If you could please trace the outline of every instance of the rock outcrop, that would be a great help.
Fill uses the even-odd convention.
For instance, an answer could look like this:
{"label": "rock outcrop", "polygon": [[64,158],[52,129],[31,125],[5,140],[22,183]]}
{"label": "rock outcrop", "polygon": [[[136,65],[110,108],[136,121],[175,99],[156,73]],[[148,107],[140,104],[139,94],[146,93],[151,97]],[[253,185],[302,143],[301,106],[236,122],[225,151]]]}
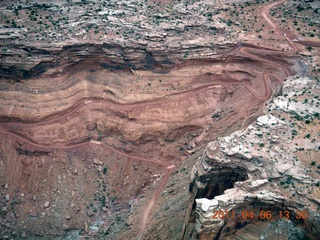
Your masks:
{"label": "rock outcrop", "polygon": [[[320,217],[318,213],[320,192],[319,186],[320,182],[316,167],[318,152],[320,148],[319,135],[312,133],[312,129],[319,124],[319,115],[320,109],[318,99],[312,96],[318,96],[319,86],[314,79],[293,76],[287,79],[283,87],[283,96],[278,96],[268,103],[265,110],[266,115],[261,116],[251,125],[244,130],[234,132],[229,136],[219,138],[217,141],[209,143],[199,162],[194,166],[191,176],[191,191],[195,194],[196,207],[195,212],[196,218],[194,239],[249,239],[253,236],[260,239],[270,239],[278,234],[273,227],[275,223],[284,225],[283,221],[292,221],[292,228],[282,229],[282,234],[289,236],[292,229],[312,239],[319,239],[320,235],[319,227]],[[266,225],[258,233],[253,230],[255,225]],[[313,151],[315,157],[308,162],[306,155],[311,155]],[[228,175],[237,175],[242,177],[229,178]],[[288,216],[282,216],[285,210]],[[229,187],[225,184],[229,179]]]}

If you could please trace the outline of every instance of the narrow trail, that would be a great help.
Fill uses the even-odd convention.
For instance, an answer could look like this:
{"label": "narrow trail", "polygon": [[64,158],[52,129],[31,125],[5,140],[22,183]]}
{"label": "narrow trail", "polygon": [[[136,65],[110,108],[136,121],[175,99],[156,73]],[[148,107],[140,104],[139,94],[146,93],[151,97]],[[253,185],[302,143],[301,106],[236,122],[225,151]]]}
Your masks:
{"label": "narrow trail", "polygon": [[257,99],[261,100],[265,100],[269,99],[272,94],[272,91],[269,76],[274,76],[270,74],[264,74],[263,77],[265,90],[265,94],[264,96],[260,96],[254,89],[250,87],[249,83],[242,83],[243,86],[247,87],[247,88],[252,95],[254,95]]}
{"label": "narrow trail", "polygon": [[[262,12],[262,16],[265,20],[277,33],[285,38],[292,49],[282,53],[287,55],[295,53],[299,50],[297,46],[276,26],[268,16],[269,11],[274,7],[278,5],[282,4],[287,1],[286,0],[282,0],[268,5],[264,8]],[[268,53],[275,53],[280,51],[275,50],[259,49],[247,47],[241,47],[239,51],[250,58],[258,60],[272,65],[282,69],[287,77],[289,77],[290,73],[287,68],[275,62],[268,59],[263,58],[253,54],[249,52],[251,51],[256,51]],[[257,98],[261,100],[265,100],[269,98],[271,96],[272,92],[270,80],[270,76],[271,77],[275,78],[278,82],[283,83],[283,80],[281,80],[274,75],[270,73],[264,73],[263,77],[265,90],[265,95],[263,96],[259,96],[257,92],[252,88],[250,86],[248,83],[243,83],[243,85],[247,85],[247,89]]]}
{"label": "narrow trail", "polygon": [[[175,168],[175,166],[152,159],[145,158],[138,156],[134,156],[120,151],[102,142],[91,140],[87,140],[83,142],[67,145],[56,145],[54,144],[49,146],[39,144],[17,134],[0,129],[0,134],[10,136],[38,148],[55,150],[64,149],[69,149],[90,144],[98,145],[118,154],[127,157],[128,159],[152,163],[165,167],[167,170],[157,189],[153,194],[148,204],[145,208],[143,213],[140,230],[136,239],[141,240],[144,238],[145,232],[150,214],[168,180]],[[171,103],[174,101],[180,101],[188,99],[194,95],[202,93],[212,87],[217,85],[215,84],[207,84],[194,89],[188,90],[178,94],[186,94],[186,95],[176,99],[154,100],[131,103],[118,103],[106,100],[107,99],[89,98],[84,98],[80,100],[75,104],[69,108],[53,115],[37,120],[41,122],[22,123],[11,121],[0,123],[0,125],[13,124],[24,126],[36,126],[55,122],[75,113],[85,106],[97,103],[102,103],[110,107],[110,106],[127,110],[138,107],[144,107],[161,104]],[[243,85],[253,96],[259,100],[265,100],[271,97],[272,92],[270,80],[271,76],[281,83],[284,82],[271,73],[264,73],[263,78],[265,90],[265,94],[263,96],[259,95],[253,87],[249,83],[236,81],[227,83],[231,83]],[[283,35],[293,49],[282,54],[291,54],[297,52],[298,50],[297,46],[287,37],[283,33],[271,20],[268,16],[270,9],[286,1],[282,0],[268,5],[262,10],[262,16],[265,20],[278,34]],[[240,52],[250,58],[258,60],[272,65],[283,70],[287,78],[290,74],[287,68],[270,60],[258,56],[250,51],[257,51],[269,53],[276,52],[276,51],[245,47],[240,48]],[[169,97],[168,95],[163,98]]]}
{"label": "narrow trail", "polygon": [[169,169],[163,178],[160,185],[157,190],[153,195],[145,210],[143,214],[141,228],[137,237],[136,240],[142,240],[144,236],[146,227],[147,226],[148,218],[153,207],[161,193],[163,188],[166,184],[175,167],[174,166],[173,164],[166,169]]}
{"label": "narrow trail", "polygon": [[241,47],[239,51],[245,55],[253,59],[255,59],[264,62],[268,63],[282,69],[285,73],[287,78],[289,76],[290,76],[288,69],[281,65],[270,60],[262,58],[249,52],[251,50],[262,52],[268,52],[266,53],[275,52],[271,50],[256,49],[254,48],[245,47]]}
{"label": "narrow trail", "polygon": [[269,5],[262,11],[262,15],[263,17],[266,21],[275,31],[286,39],[289,44],[293,49],[292,51],[287,51],[287,53],[291,52],[294,53],[298,51],[299,50],[297,46],[285,35],[284,34],[272,21],[268,16],[268,14],[272,8],[278,5],[280,5],[286,2],[286,0],[281,0],[283,1],[280,1],[273,3]]}

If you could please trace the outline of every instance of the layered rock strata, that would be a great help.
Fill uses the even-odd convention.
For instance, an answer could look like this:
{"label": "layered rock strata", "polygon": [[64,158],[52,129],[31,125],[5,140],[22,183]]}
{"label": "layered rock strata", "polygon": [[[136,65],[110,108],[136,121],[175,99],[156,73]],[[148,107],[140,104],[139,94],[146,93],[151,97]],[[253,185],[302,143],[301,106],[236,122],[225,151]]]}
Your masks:
{"label": "layered rock strata", "polygon": [[125,68],[140,69],[153,69],[157,71],[161,71],[188,59],[215,59],[217,52],[236,45],[239,31],[227,24],[221,17],[221,3],[218,7],[213,3],[205,2],[201,4],[195,3],[189,4],[178,2],[141,2],[111,1],[107,3],[98,1],[78,1],[71,3],[67,1],[61,1],[56,3],[46,3],[28,2],[10,5],[5,3],[0,3],[0,8],[4,15],[0,19],[3,27],[0,31],[0,53],[2,57],[0,61],[0,77],[17,79],[25,79],[43,72],[54,67],[61,66],[60,71],[67,71],[69,66],[77,63],[89,57],[95,62],[106,68],[119,69]]}

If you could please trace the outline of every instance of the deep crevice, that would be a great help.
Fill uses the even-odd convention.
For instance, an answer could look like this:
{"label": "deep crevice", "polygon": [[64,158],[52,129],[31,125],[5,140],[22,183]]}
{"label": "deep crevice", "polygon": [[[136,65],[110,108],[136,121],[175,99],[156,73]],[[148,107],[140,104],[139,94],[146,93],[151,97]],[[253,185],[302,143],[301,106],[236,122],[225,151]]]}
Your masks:
{"label": "deep crevice", "polygon": [[244,181],[248,179],[248,176],[245,168],[241,167],[217,167],[216,169],[212,169],[208,174],[201,175],[198,180],[206,186],[201,189],[197,188],[193,183],[190,184],[189,189],[190,192],[194,192],[194,196],[192,208],[187,225],[184,232],[182,239],[188,239],[188,234],[190,238],[190,233],[194,233],[194,228],[196,217],[195,211],[196,207],[196,203],[195,199],[203,198],[212,199],[217,196],[222,195],[224,191],[228,189],[233,188],[235,183],[239,181]]}
{"label": "deep crevice", "polygon": [[205,188],[203,189],[198,189],[195,199],[202,198],[213,199],[215,196],[222,195],[225,190],[229,189],[234,187],[235,182],[240,181],[244,181],[248,179],[248,176],[244,168],[236,167],[238,168],[225,167],[213,171],[208,175],[202,175],[199,179],[201,183],[206,184]]}

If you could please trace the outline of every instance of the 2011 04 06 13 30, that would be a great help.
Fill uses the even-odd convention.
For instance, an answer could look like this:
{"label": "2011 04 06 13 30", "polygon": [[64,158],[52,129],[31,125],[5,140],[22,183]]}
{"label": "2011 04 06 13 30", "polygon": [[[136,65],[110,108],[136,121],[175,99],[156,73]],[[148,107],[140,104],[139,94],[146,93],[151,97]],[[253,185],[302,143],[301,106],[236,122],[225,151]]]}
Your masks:
{"label": "2011 04 06 13 30", "polygon": [[305,220],[308,216],[308,212],[305,210],[296,210],[295,212],[287,210],[281,210],[277,212],[270,210],[261,210],[257,212],[252,210],[243,210],[236,214],[235,210],[232,210],[214,209],[212,219],[232,219],[236,218],[245,220],[246,219],[262,219],[260,220],[267,219],[279,218],[290,219],[301,219]]}

